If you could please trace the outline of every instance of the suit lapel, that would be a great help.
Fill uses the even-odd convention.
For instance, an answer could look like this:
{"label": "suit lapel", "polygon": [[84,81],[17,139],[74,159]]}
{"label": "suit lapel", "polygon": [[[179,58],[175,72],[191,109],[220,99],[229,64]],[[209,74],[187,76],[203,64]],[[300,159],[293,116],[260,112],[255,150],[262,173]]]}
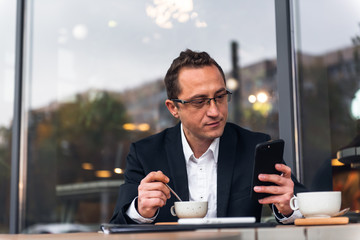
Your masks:
{"label": "suit lapel", "polygon": [[173,187],[175,192],[177,193],[182,200],[189,200],[189,194],[187,174],[185,160],[182,146],[180,128],[180,124],[178,124],[173,128],[171,128],[166,136],[165,144],[165,148],[171,176],[168,176],[170,179],[169,185]]}
{"label": "suit lapel", "polygon": [[217,217],[225,217],[227,213],[226,214],[230,194],[232,178],[233,174],[235,160],[236,146],[236,136],[234,132],[229,129],[230,128],[225,127],[224,132],[220,140],[218,161],[217,178]]}

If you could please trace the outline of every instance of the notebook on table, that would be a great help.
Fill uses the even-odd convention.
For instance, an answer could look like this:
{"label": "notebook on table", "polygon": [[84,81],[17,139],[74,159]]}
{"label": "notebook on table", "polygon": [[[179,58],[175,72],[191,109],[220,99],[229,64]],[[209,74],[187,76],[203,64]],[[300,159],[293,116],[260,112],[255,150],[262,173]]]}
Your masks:
{"label": "notebook on table", "polygon": [[255,222],[255,218],[244,217],[236,218],[220,218],[186,219],[179,219],[178,223],[171,223],[149,224],[102,224],[101,229],[104,233],[108,234],[113,233],[130,233],[153,232],[159,232],[182,231],[190,231],[200,229],[228,228],[250,228],[271,227],[275,227],[278,223],[259,223]]}

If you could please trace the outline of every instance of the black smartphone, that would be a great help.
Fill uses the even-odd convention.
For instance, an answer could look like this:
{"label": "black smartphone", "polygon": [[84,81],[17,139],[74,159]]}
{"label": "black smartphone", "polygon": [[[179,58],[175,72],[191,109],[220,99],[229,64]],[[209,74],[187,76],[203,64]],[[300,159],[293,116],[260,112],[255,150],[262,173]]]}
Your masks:
{"label": "black smartphone", "polygon": [[275,163],[284,163],[283,158],[284,146],[284,142],[281,138],[277,140],[272,140],[256,145],[254,162],[253,169],[253,175],[252,182],[251,195],[252,199],[256,200],[264,198],[269,196],[272,194],[264,193],[258,193],[253,190],[254,186],[266,186],[277,185],[271,182],[263,182],[258,179],[258,175],[262,173],[265,174],[282,174],[275,169]]}

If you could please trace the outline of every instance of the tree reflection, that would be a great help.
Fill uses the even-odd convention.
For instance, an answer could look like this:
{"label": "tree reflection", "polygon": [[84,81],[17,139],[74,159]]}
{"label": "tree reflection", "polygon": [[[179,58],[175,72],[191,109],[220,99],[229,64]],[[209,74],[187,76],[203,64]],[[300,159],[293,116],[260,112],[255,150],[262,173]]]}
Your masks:
{"label": "tree reflection", "polygon": [[57,184],[80,182],[92,180],[96,179],[94,173],[88,169],[82,169],[83,163],[87,163],[93,166],[93,170],[113,170],[118,146],[121,142],[126,143],[129,138],[129,133],[122,128],[123,123],[130,122],[130,117],[127,115],[125,106],[117,95],[106,92],[89,92],[77,95],[75,101],[61,104],[52,104],[48,108],[31,111],[29,131],[32,131],[30,145],[30,149],[36,150],[29,153],[29,162],[40,161],[41,157],[34,154],[43,155],[44,161],[53,161],[56,167],[52,169],[57,172]]}
{"label": "tree reflection", "polygon": [[[125,161],[126,151],[119,151],[119,145],[121,149],[127,149],[131,140],[130,133],[123,129],[123,124],[131,121],[119,94],[103,91],[91,91],[76,95],[75,100],[60,104],[56,103],[50,104],[48,107],[31,111],[29,115],[29,139],[27,189],[27,197],[33,201],[27,201],[27,225],[43,221],[49,222],[58,221],[60,217],[57,212],[56,186],[102,180],[104,176],[108,179],[119,179],[123,176],[114,172],[114,167],[125,168]],[[97,171],[106,171],[107,175],[99,175]],[[98,217],[92,220],[98,222]],[[36,212],[36,216],[31,214]],[[131,133],[133,135],[138,133]]]}

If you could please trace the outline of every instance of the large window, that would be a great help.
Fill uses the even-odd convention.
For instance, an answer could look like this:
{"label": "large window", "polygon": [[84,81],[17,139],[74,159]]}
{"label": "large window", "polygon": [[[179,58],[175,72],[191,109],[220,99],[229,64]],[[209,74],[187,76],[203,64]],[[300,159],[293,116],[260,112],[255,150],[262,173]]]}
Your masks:
{"label": "large window", "polygon": [[354,210],[360,210],[359,186],[360,182],[359,166],[355,164],[349,164],[343,165],[336,160],[336,153],[341,149],[353,146],[360,146],[360,118],[359,114],[360,104],[360,16],[360,2],[356,0],[350,0],[342,1],[340,6],[338,1],[320,0],[316,1],[303,0],[294,1],[296,46],[299,86],[299,103],[301,134],[302,166],[304,182],[311,190],[341,190],[343,194],[343,207],[350,207]]}
{"label": "large window", "polygon": [[1,34],[0,55],[0,108],[1,112],[0,117],[0,193],[0,233],[9,232],[9,214],[11,166],[11,123],[13,116],[14,92],[14,77],[15,55],[15,32],[16,10],[16,1],[4,0],[0,2],[0,30]]}
{"label": "large window", "polygon": [[[266,132],[274,138],[279,138],[277,81],[276,76],[276,47],[274,2],[266,0],[255,1],[237,0],[212,1],[204,0],[189,0],[167,1],[143,0],[139,1],[95,0],[26,0],[25,5],[24,55],[22,60],[22,89],[17,89],[21,96],[21,133],[16,138],[20,139],[19,202],[14,204],[19,208],[19,230],[29,232],[44,232],[51,231],[40,223],[79,223],[85,225],[83,230],[98,229],[98,223],[108,222],[112,214],[126,165],[126,158],[130,143],[174,125],[175,121],[168,112],[164,104],[166,97],[163,78],[173,59],[183,50],[190,49],[209,52],[224,69],[229,89],[233,92],[233,100],[229,107],[229,120],[251,130]],[[2,112],[0,118],[0,186],[0,212],[4,213],[0,219],[0,232],[7,232],[9,228],[9,204],[11,153],[14,99],[15,35],[16,1],[3,0],[0,4],[0,30],[3,34],[0,49],[0,106]],[[63,229],[70,232],[75,229]]]}
{"label": "large window", "polygon": [[[343,164],[336,160],[336,153],[342,149],[359,145],[360,127],[360,6],[358,0],[337,1],[333,0],[290,0],[293,25],[290,31],[278,21],[275,28],[275,6],[277,20],[286,15],[285,1],[209,0],[122,0],[51,0],[25,0],[25,17],[24,48],[21,89],[15,88],[15,39],[15,35],[16,1],[0,0],[0,111],[0,191],[0,232],[9,232],[9,205],[19,207],[19,231],[42,232],[50,231],[40,223],[79,223],[83,225],[61,231],[98,229],[98,223],[108,222],[112,214],[126,164],[126,158],[130,143],[173,125],[175,121],[164,106],[166,95],[163,78],[172,60],[185,48],[209,52],[224,69],[229,89],[233,92],[233,99],[229,107],[229,120],[249,129],[269,133],[274,139],[294,135],[293,143],[286,145],[300,161],[301,180],[312,190],[342,190],[344,207],[350,207],[354,211],[360,210],[360,174],[358,162]],[[15,180],[17,176],[11,176],[11,164],[18,160],[11,152],[12,139],[20,139],[19,182],[19,203],[10,202],[10,179]],[[12,128],[20,124],[14,117],[14,103],[21,98],[21,130],[18,136],[12,136]],[[279,111],[278,82],[283,84],[280,89],[282,102],[281,113],[290,121],[280,127],[283,136],[279,136]],[[294,36],[294,50],[280,44],[289,35]],[[277,62],[282,75],[285,64],[289,75],[297,77],[277,76]],[[284,85],[294,85],[287,97],[283,98]],[[288,57],[295,52],[295,68],[291,68]],[[285,159],[291,166],[295,159]],[[276,37],[281,48],[276,49]],[[296,106],[295,112],[291,112],[291,106]],[[22,96],[15,96],[14,92],[19,92]]]}
{"label": "large window", "polygon": [[215,1],[193,0],[171,1],[116,1],[80,0],[76,1],[60,0],[32,0],[27,2],[24,102],[25,124],[23,128],[25,154],[22,165],[26,171],[24,183],[25,205],[20,209],[22,216],[22,229],[41,223],[64,222],[90,224],[110,221],[126,161],[126,156],[131,142],[159,131],[174,124],[174,120],[163,105],[166,95],[162,80],[172,60],[185,48],[208,51],[222,66],[228,79],[228,85],[236,96],[230,107],[230,120],[253,130],[266,132],[278,139],[278,107],[277,103],[275,17],[274,3],[268,0],[256,1]]}

